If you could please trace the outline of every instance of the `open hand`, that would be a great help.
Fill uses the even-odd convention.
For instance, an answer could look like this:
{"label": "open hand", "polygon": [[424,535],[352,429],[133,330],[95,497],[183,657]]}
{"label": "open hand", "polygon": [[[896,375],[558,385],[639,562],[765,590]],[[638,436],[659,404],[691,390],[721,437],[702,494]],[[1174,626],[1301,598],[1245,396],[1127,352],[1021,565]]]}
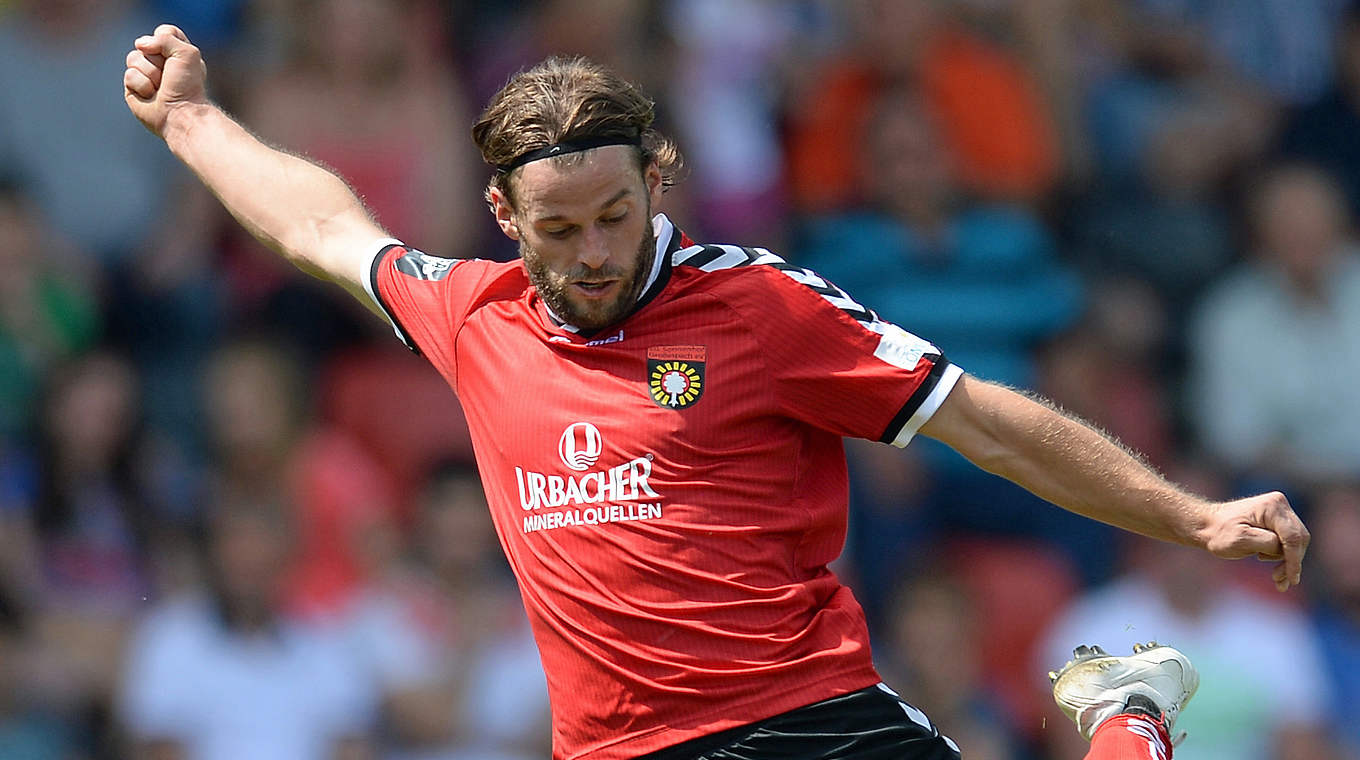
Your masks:
{"label": "open hand", "polygon": [[1277,561],[1272,577],[1280,592],[1300,583],[1302,562],[1310,540],[1310,533],[1293,510],[1285,496],[1277,491],[1220,504],[1205,529],[1204,547],[1215,555],[1227,559],[1236,559],[1254,555],[1264,561]]}
{"label": "open hand", "polygon": [[139,37],[127,57],[124,78],[125,100],[133,114],[152,132],[163,138],[168,119],[175,110],[187,104],[206,103],[206,69],[199,50],[189,42],[186,35],[176,26],[162,23],[151,35]]}

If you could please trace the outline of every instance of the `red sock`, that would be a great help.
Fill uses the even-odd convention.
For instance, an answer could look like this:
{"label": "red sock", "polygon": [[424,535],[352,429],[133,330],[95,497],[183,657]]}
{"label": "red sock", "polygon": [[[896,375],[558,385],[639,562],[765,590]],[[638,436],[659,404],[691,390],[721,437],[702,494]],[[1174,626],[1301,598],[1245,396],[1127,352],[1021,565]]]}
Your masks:
{"label": "red sock", "polygon": [[1099,726],[1093,736],[1090,749],[1084,760],[1172,760],[1172,743],[1163,722],[1143,715],[1124,713],[1107,720]]}

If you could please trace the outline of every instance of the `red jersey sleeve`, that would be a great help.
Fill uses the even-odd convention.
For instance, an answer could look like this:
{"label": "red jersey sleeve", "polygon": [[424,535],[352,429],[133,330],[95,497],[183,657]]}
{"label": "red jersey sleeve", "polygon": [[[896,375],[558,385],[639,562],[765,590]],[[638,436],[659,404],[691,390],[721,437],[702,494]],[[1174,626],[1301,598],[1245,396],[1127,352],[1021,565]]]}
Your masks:
{"label": "red jersey sleeve", "polygon": [[362,275],[365,289],[390,323],[399,338],[413,351],[424,356],[439,369],[451,375],[456,370],[454,344],[459,330],[473,309],[481,302],[495,280],[507,271],[507,264],[476,259],[458,259],[439,257],[408,247],[393,238],[375,242],[375,251]]}
{"label": "red jersey sleeve", "polygon": [[778,406],[787,415],[841,435],[865,438],[904,447],[941,404],[963,372],[947,360],[935,345],[879,318],[876,313],[855,301],[852,297],[812,271],[782,262],[749,268],[763,273],[755,288],[742,288],[740,312],[760,344]]}

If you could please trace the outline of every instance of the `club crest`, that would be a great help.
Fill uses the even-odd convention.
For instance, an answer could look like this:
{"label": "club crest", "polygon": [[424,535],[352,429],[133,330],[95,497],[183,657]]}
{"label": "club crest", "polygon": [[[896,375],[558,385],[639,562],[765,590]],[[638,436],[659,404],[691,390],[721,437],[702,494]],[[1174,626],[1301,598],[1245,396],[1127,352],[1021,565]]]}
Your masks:
{"label": "club crest", "polygon": [[648,390],[651,397],[658,406],[668,409],[682,409],[694,405],[702,395],[706,381],[705,376],[706,346],[654,346],[647,349],[647,363]]}

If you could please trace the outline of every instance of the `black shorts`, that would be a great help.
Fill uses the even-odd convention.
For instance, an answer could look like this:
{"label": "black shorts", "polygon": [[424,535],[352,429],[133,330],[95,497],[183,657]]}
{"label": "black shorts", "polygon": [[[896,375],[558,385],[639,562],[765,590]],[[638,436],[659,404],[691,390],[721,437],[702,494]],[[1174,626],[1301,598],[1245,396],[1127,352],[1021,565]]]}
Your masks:
{"label": "black shorts", "polygon": [[940,734],[926,716],[886,686],[881,684],[819,702],[750,724],[684,742],[637,758],[642,760],[959,760],[961,754],[953,742]]}

